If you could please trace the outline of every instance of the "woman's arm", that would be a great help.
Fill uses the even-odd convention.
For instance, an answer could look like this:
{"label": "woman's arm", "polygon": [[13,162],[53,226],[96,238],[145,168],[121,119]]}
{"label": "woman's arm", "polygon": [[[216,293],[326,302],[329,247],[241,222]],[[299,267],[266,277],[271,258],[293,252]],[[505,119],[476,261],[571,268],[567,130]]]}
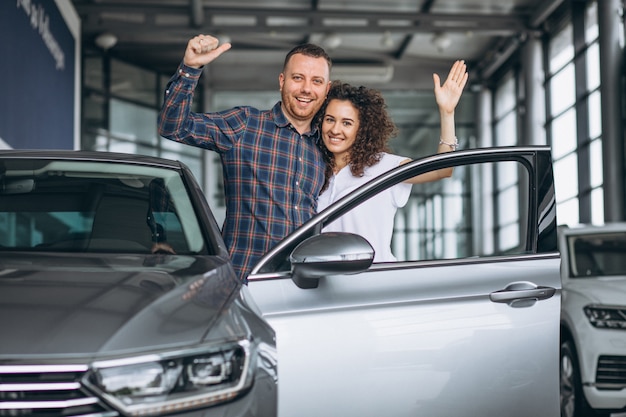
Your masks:
{"label": "woman's arm", "polygon": [[[457,60],[453,65],[444,84],[441,86],[439,74],[433,74],[434,88],[435,97],[439,110],[440,115],[441,133],[437,153],[449,152],[456,150],[458,144],[455,132],[455,126],[454,113],[468,79],[468,75],[466,65],[463,60]],[[446,168],[435,171],[425,173],[404,181],[412,184],[423,183],[451,177],[453,170],[452,168]],[[410,162],[410,158],[401,162],[403,164]]]}

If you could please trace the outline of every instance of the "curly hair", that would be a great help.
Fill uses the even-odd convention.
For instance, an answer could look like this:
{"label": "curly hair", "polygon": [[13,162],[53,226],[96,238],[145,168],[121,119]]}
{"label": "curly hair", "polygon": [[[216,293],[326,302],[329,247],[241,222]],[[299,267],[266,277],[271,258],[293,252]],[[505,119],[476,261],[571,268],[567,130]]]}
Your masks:
{"label": "curly hair", "polygon": [[[397,135],[398,131],[396,126],[388,112],[386,103],[380,91],[362,86],[358,87],[339,81],[333,81],[326,100],[316,117],[316,122],[320,127],[328,104],[332,100],[346,101],[352,104],[359,114],[359,126],[355,141],[350,151],[349,162],[352,175],[359,177],[363,176],[365,167],[373,166],[380,161],[383,152],[390,152],[388,145],[389,140]],[[329,180],[333,173],[335,166],[333,155],[326,147],[321,139],[319,144],[326,163],[325,176],[325,181],[322,192],[328,187]]]}

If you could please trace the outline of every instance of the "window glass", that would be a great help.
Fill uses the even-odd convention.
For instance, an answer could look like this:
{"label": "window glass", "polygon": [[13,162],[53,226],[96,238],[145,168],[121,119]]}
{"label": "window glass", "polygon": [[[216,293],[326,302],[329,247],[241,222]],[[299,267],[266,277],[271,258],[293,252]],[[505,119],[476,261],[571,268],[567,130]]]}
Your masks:
{"label": "window glass", "polygon": [[591,1],[588,5],[585,15],[585,37],[586,43],[590,43],[598,39],[599,33],[598,23],[597,18],[597,1]]}
{"label": "window glass", "polygon": [[505,114],[514,109],[516,104],[515,81],[514,77],[510,73],[498,87],[495,94],[495,105],[494,114],[496,119],[500,119]]}
{"label": "window glass", "polygon": [[2,180],[0,204],[0,249],[5,248],[43,252],[116,252],[149,254],[156,239],[167,242],[178,254],[200,253],[206,251],[204,239],[192,204],[178,171],[153,168],[139,165],[77,161],[33,161],[25,159],[15,160],[6,159],[4,163],[5,170]]}
{"label": "window glass", "polygon": [[498,201],[499,212],[498,221],[501,227],[502,226],[519,221],[519,191],[518,187],[509,187],[511,188],[503,189],[498,195]]}
{"label": "window glass", "polygon": [[595,91],[590,94],[588,101],[589,127],[589,138],[593,139],[598,137],[602,134],[601,105],[601,98],[600,91]]}
{"label": "window glass", "polygon": [[117,97],[127,99],[131,101],[138,102],[153,106],[157,104],[156,94],[157,80],[157,73],[145,70],[118,60],[111,59],[111,94]]}
{"label": "window glass", "polygon": [[557,160],[570,153],[575,151],[577,148],[576,123],[575,108],[570,108],[564,113],[552,121],[550,126],[552,142],[551,146],[553,158]]}
{"label": "window glass", "polygon": [[517,144],[517,130],[516,113],[511,112],[498,122],[495,127],[496,139],[496,146],[511,146]]}
{"label": "window glass", "polygon": [[561,71],[553,76],[550,80],[550,114],[557,115],[569,107],[573,106],[575,102],[575,87],[574,66],[573,64],[569,64]]}
{"label": "window glass", "polygon": [[592,224],[600,225],[604,224],[604,193],[602,188],[597,188],[592,190],[591,194],[592,214]]}
{"label": "window glass", "polygon": [[155,146],[157,145],[157,110],[116,99],[110,99],[110,133],[120,139],[124,139],[134,143],[145,144]]}
{"label": "window glass", "polygon": [[85,56],[84,61],[83,72],[84,86],[104,93],[105,85],[104,87],[103,66],[103,62],[101,54],[96,56]]}
{"label": "window glass", "polygon": [[261,91],[257,92],[253,91],[215,91],[212,95],[212,111],[218,111],[240,106],[244,103],[249,106],[251,106],[261,110],[270,109],[280,100],[280,93],[277,89],[276,91]]}
{"label": "window glass", "polygon": [[[455,167],[453,176],[436,182],[413,185],[408,204],[398,210],[392,239],[392,251],[398,261],[415,260],[450,259],[474,256],[488,256],[509,253],[524,253],[520,231],[525,229],[527,220],[528,202],[527,193],[520,190],[520,185],[528,182],[528,171],[517,162],[503,161],[504,162]],[[498,225],[492,224],[488,230],[472,227],[472,222],[479,218],[485,210],[489,211],[490,201],[483,198],[480,183],[469,181],[472,172],[479,176],[481,172],[504,172],[511,179],[509,186],[498,193],[497,204],[499,208]],[[474,244],[481,241],[487,235],[497,236],[497,247],[486,250],[484,246]]]}
{"label": "window glass", "polygon": [[575,225],[579,223],[579,202],[577,198],[573,198],[557,204],[557,217],[559,225]]}
{"label": "window glass", "polygon": [[[503,162],[493,166],[494,190],[493,196],[487,196],[488,201],[493,199],[493,215],[495,215],[494,224],[495,247],[503,251],[511,249],[519,245],[519,226],[520,216],[518,194],[519,177],[517,162]],[[495,145],[500,146],[513,146],[518,143],[517,132],[517,117],[515,80],[512,71],[497,88],[495,95],[495,107],[494,111],[497,119],[495,125]],[[485,212],[492,209],[492,204],[485,204]]]}
{"label": "window glass", "polygon": [[[106,123],[105,102],[105,97],[99,93],[91,92],[85,96],[83,100],[82,111],[83,124],[86,130],[91,134],[100,129],[107,129]],[[91,149],[88,145],[85,149]],[[85,141],[83,138],[83,144]]]}
{"label": "window glass", "polygon": [[550,74],[554,74],[556,72],[566,64],[572,61],[574,57],[573,37],[571,24],[568,24],[565,28],[551,39],[549,45],[549,70]]}
{"label": "window glass", "polygon": [[587,67],[587,89],[592,90],[599,88],[600,84],[600,66],[599,45],[597,41],[589,46],[586,53],[587,55],[586,63]]}
{"label": "window glass", "polygon": [[589,147],[590,159],[590,183],[591,187],[600,187],[603,183],[603,169],[602,146],[602,139],[596,139],[591,142]]}
{"label": "window glass", "polygon": [[509,188],[513,186],[517,183],[519,179],[518,172],[518,167],[517,163],[513,162],[507,163],[501,163],[496,166],[496,173],[497,189],[502,190]]}
{"label": "window glass", "polygon": [[578,168],[577,164],[578,158],[577,154],[573,153],[553,163],[554,173],[555,187],[557,203],[567,200],[578,195]]}
{"label": "window glass", "polygon": [[518,223],[514,223],[503,226],[498,232],[498,245],[501,251],[509,251],[512,253],[520,252],[514,249],[519,248],[520,242],[520,232]]}
{"label": "window glass", "polygon": [[99,146],[95,150],[107,151],[132,154],[138,154],[152,156],[158,156],[156,148],[142,145],[138,143],[128,141],[123,139],[119,139],[110,135],[106,136],[100,136],[98,142]]}
{"label": "window glass", "polygon": [[626,236],[622,233],[598,233],[582,236],[572,236],[568,238],[567,246],[570,258],[570,276],[574,278],[593,278],[603,276],[622,276],[626,274],[626,257],[623,256],[626,249]]}

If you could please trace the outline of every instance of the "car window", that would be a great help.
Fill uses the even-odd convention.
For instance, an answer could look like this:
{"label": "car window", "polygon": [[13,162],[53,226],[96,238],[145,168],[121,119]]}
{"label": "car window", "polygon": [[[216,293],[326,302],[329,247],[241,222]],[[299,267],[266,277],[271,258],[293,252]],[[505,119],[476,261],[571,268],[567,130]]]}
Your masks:
{"label": "car window", "polygon": [[166,237],[168,242],[178,254],[200,253],[207,250],[200,228],[179,171],[137,165],[72,161],[41,162],[39,166],[33,166],[29,160],[5,160],[0,177],[0,250],[102,252],[150,253],[156,231]]}
{"label": "car window", "polygon": [[623,256],[626,251],[626,235],[623,233],[595,233],[597,234],[575,235],[568,237],[567,244],[567,249],[569,253],[570,269],[570,277],[575,278],[580,278],[604,276],[626,275],[626,257]]}
{"label": "car window", "polygon": [[[290,254],[304,240],[328,230],[327,226],[364,204],[370,204],[377,196],[396,184],[419,174],[448,167],[454,167],[452,177],[420,185],[413,185],[409,201],[405,207],[396,213],[391,246],[397,261],[374,263],[383,266],[402,262],[507,256],[537,253],[550,253],[556,251],[555,216],[551,161],[548,152],[534,153],[535,149],[488,148],[435,155],[403,165],[377,177],[335,202],[291,234],[265,255],[253,269],[251,274],[285,273],[291,270]],[[377,228],[379,222],[366,221],[365,227]]]}
{"label": "car window", "polygon": [[[407,204],[396,212],[391,245],[392,253],[398,261],[450,259],[484,256],[506,255],[527,253],[525,238],[523,234],[528,224],[527,216],[529,204],[527,193],[521,191],[526,189],[529,179],[528,171],[521,162],[514,161],[495,162],[455,167],[452,177],[429,183],[414,184]],[[357,212],[356,218],[362,217],[359,213],[375,212],[378,198],[389,198],[382,193],[369,199],[350,210]]]}

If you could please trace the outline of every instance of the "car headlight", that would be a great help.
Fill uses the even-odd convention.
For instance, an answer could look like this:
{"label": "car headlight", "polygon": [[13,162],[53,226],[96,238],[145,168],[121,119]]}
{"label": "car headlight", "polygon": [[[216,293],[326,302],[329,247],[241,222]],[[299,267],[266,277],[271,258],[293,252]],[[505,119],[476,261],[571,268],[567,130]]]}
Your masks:
{"label": "car headlight", "polygon": [[617,307],[592,306],[585,306],[584,311],[591,324],[595,327],[607,329],[626,329],[626,309]]}
{"label": "car headlight", "polygon": [[230,400],[243,393],[252,383],[251,353],[250,344],[247,340],[211,348],[200,348],[120,359],[94,362],[84,383],[97,392],[114,407],[129,415],[140,416],[161,415],[196,408],[209,406]]}

